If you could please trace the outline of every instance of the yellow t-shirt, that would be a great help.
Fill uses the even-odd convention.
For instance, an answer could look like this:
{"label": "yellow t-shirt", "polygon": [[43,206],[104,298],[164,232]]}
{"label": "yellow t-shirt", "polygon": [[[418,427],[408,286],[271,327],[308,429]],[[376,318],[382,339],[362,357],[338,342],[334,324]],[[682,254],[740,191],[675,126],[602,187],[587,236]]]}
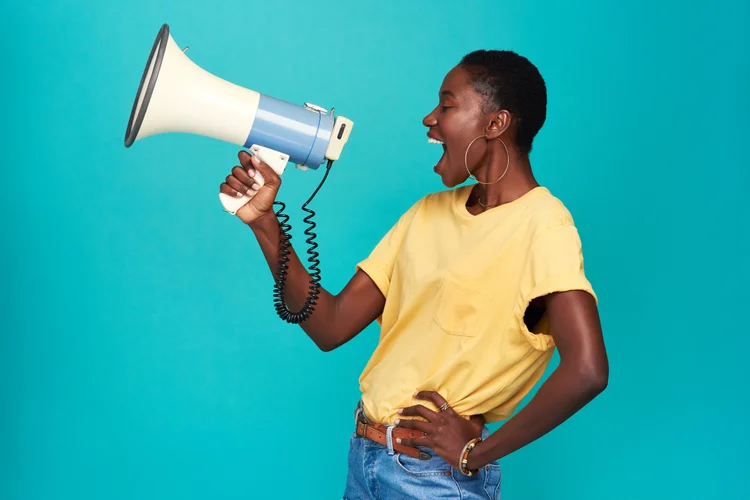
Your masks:
{"label": "yellow t-shirt", "polygon": [[427,401],[413,399],[413,392],[425,390],[439,392],[460,415],[483,414],[489,423],[507,418],[541,377],[552,356],[554,345],[545,315],[531,333],[524,324],[524,312],[532,299],[557,291],[584,290],[596,297],[584,273],[581,243],[571,215],[564,205],[544,187],[537,187],[516,200],[474,216],[464,207],[473,186],[466,186],[427,195],[415,203],[383,238],[366,259],[356,265],[372,278],[387,299],[379,321],[381,328],[379,343],[359,379],[365,414],[375,422],[392,424],[399,408],[421,403],[435,410]]}

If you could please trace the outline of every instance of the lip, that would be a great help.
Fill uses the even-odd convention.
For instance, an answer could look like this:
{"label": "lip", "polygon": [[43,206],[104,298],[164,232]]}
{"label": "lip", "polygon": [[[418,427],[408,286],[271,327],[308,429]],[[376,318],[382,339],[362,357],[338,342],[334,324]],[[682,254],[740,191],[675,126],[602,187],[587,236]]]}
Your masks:
{"label": "lip", "polygon": [[443,139],[436,135],[429,132],[426,134],[428,138],[442,142],[444,145],[445,141]]}

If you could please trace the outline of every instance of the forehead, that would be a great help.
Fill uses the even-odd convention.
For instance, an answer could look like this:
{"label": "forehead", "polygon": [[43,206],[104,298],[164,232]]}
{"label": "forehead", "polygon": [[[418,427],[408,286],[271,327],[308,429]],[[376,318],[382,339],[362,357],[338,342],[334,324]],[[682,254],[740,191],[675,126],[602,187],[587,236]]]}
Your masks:
{"label": "forehead", "polygon": [[459,65],[453,68],[446,74],[439,91],[441,97],[444,95],[452,95],[459,99],[480,99],[481,97],[474,88],[470,73],[463,67]]}

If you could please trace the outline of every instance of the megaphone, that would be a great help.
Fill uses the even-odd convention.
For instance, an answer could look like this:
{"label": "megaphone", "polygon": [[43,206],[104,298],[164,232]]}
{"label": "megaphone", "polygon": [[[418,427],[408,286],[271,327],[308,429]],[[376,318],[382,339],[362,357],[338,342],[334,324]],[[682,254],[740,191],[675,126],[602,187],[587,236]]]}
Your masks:
{"label": "megaphone", "polygon": [[[316,169],[327,160],[331,162],[339,159],[353,127],[353,122],[342,116],[334,116],[321,106],[309,103],[298,105],[256,92],[220,78],[199,67],[184,54],[187,49],[180,49],[171,36],[169,26],[163,24],[154,42],[133,103],[125,135],[125,147],[130,147],[135,141],[160,133],[183,132],[215,138],[246,148],[281,175],[290,161],[303,170]],[[250,197],[234,198],[220,193],[220,200],[229,213],[233,214],[249,201]]]}
{"label": "megaphone", "polygon": [[[133,103],[125,135],[125,147],[130,147],[135,141],[160,133],[183,132],[215,138],[246,148],[281,176],[289,162],[294,162],[300,170],[315,169],[327,161],[323,184],[333,162],[339,159],[352,130],[353,122],[342,116],[333,117],[333,112],[313,104],[296,105],[226,81],[206,71],[191,61],[172,39],[168,24],[163,24],[154,42]],[[320,273],[315,248],[312,217],[315,213],[306,206],[318,191],[319,187],[301,208],[310,214],[303,220],[311,226],[305,233],[308,237],[311,280],[307,299],[299,312],[290,311],[284,301],[284,289],[290,242],[288,218],[283,212],[283,203],[276,201],[282,208],[275,213],[281,219],[280,263],[274,287],[275,307],[278,315],[287,322],[300,323],[312,314],[319,292]],[[227,212],[234,214],[251,199],[248,195],[236,199],[219,192],[220,200]],[[262,185],[262,180],[257,175],[254,180]]]}

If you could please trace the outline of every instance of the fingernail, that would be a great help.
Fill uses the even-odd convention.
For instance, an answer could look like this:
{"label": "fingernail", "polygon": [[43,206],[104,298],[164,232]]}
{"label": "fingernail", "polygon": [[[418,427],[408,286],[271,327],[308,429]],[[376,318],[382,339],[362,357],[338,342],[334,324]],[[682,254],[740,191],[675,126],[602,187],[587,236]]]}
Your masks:
{"label": "fingernail", "polygon": [[399,414],[403,414],[403,409],[400,409],[397,411]]}
{"label": "fingernail", "polygon": [[252,190],[253,189],[257,191],[260,187],[260,185],[256,183],[255,182],[252,186]]}
{"label": "fingernail", "polygon": [[243,195],[242,193],[238,192],[237,191],[235,195],[237,198],[241,198]]}
{"label": "fingernail", "polygon": [[398,438],[397,437],[396,442],[400,444],[401,442],[401,438]]}
{"label": "fingernail", "polygon": [[413,395],[413,397],[417,398],[416,397],[418,396],[418,392],[415,392]]}
{"label": "fingernail", "polygon": [[394,423],[397,425],[400,423],[400,419],[395,419]]}
{"label": "fingernail", "polygon": [[253,196],[255,193],[255,191],[251,190],[247,190],[247,195],[249,196]]}
{"label": "fingernail", "polygon": [[255,169],[253,168],[249,168],[248,170],[248,174],[250,177],[254,177],[256,173]]}

